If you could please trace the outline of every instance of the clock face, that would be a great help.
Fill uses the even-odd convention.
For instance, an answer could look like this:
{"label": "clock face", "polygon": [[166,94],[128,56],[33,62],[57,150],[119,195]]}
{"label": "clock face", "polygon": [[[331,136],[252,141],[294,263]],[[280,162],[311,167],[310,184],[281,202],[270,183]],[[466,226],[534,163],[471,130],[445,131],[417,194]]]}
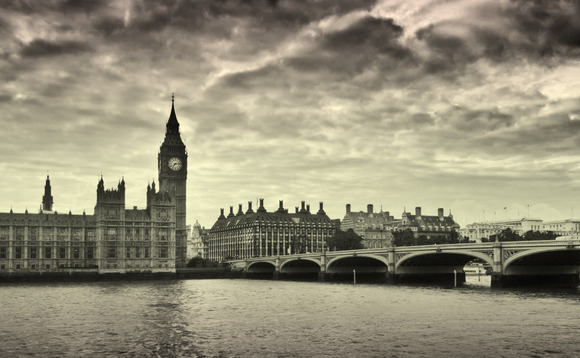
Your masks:
{"label": "clock face", "polygon": [[182,162],[179,158],[175,157],[174,157],[170,159],[169,158],[168,164],[169,168],[175,171],[176,171],[180,170],[182,166]]}

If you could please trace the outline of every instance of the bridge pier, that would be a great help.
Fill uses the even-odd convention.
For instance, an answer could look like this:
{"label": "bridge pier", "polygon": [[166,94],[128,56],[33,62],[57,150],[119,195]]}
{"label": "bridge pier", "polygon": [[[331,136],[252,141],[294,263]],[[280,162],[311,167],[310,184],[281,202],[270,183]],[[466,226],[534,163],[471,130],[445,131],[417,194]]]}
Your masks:
{"label": "bridge pier", "polygon": [[318,281],[321,282],[326,282],[327,280],[327,276],[326,272],[320,271],[318,274]]}

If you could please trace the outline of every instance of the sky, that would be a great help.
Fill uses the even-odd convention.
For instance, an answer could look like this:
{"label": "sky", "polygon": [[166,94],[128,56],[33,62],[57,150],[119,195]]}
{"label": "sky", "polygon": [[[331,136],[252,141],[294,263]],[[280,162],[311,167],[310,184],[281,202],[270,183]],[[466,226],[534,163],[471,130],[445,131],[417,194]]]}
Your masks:
{"label": "sky", "polygon": [[402,212],[420,206],[424,215],[437,215],[438,207],[452,213],[461,227],[473,222],[533,217],[548,221],[580,217],[580,1],[389,0],[385,1],[322,0],[304,1],[243,0],[157,1],[2,0],[0,8],[0,212],[39,212],[46,176],[50,175],[56,211],[93,214],[98,180],[102,174],[106,188],[114,188],[123,177],[126,183],[126,207],[146,207],[146,186],[157,178],[157,156],[171,108],[171,94],[175,92],[175,108],[188,154],[187,222],[212,227],[221,210],[263,198],[268,211],[276,210],[280,199],[292,213],[303,199],[316,211],[321,200],[330,218],[343,218],[347,202],[354,211],[366,211],[368,203],[399,218]]}

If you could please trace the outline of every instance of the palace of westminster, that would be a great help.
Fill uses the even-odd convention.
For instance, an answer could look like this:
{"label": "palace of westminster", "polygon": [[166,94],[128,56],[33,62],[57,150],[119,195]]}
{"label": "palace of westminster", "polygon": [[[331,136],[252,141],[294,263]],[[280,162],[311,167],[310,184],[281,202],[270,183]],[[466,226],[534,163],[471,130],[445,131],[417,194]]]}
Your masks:
{"label": "palace of westminster", "polygon": [[50,178],[46,178],[41,210],[37,213],[13,213],[0,213],[0,276],[8,274],[38,274],[87,272],[100,274],[127,273],[173,273],[186,266],[190,257],[199,256],[215,261],[326,250],[325,241],[334,235],[337,229],[351,229],[362,236],[364,247],[384,247],[391,244],[392,231],[409,228],[417,235],[447,235],[452,230],[460,229],[451,216],[444,216],[441,208],[436,216],[421,215],[421,208],[417,207],[415,215],[404,212],[401,219],[396,219],[387,212],[374,212],[370,203],[366,212],[351,212],[349,203],[344,221],[330,219],[323,209],[323,202],[319,203],[319,209],[315,214],[305,202],[291,214],[280,201],[277,211],[267,212],[262,198],[254,213],[251,201],[244,213],[241,203],[235,215],[232,206],[228,215],[221,208],[221,214],[210,230],[202,229],[198,222],[191,227],[186,225],[187,151],[181,138],[172,96],[171,111],[166,126],[165,137],[158,153],[158,188],[154,182],[146,188],[146,209],[128,208],[125,202],[125,182],[121,179],[116,188],[106,189],[103,177],[97,182],[96,201],[93,214],[63,214],[53,210],[53,199]]}

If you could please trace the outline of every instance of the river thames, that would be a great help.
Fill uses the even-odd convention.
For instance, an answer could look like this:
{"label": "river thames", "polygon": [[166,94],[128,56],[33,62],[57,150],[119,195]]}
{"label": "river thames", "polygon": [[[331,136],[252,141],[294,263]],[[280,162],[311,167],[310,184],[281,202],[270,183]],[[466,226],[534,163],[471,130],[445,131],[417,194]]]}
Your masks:
{"label": "river thames", "polygon": [[469,277],[466,286],[454,289],[420,286],[245,280],[196,280],[31,284],[3,284],[0,288],[0,357],[7,357],[580,357],[580,294],[580,290],[491,290],[488,277]]}

